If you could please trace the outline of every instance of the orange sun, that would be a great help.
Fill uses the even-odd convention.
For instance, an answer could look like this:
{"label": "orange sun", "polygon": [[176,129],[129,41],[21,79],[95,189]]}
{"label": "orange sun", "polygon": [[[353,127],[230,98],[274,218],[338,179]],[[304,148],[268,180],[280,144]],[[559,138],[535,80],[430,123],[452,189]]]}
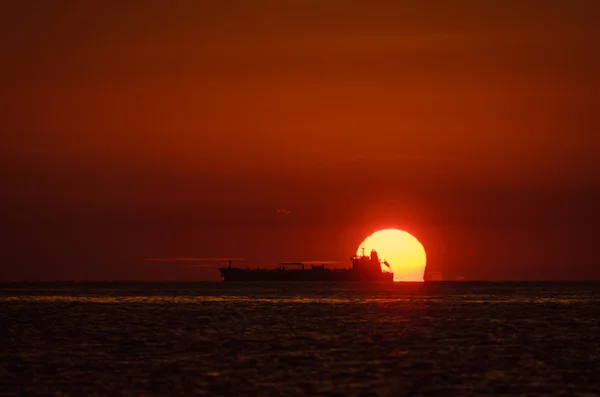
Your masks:
{"label": "orange sun", "polygon": [[357,255],[361,255],[364,246],[365,255],[368,255],[372,249],[376,250],[380,258],[388,262],[394,274],[394,281],[423,281],[426,262],[426,254],[423,245],[413,236],[407,232],[396,229],[387,229],[378,231],[365,239],[358,249]]}

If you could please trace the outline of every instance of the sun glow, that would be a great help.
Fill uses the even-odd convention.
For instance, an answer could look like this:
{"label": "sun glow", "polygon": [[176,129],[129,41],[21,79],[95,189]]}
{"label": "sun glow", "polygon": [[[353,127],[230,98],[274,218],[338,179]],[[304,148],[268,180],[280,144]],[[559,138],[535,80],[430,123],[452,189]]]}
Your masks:
{"label": "sun glow", "polygon": [[[368,255],[372,249],[376,250],[380,258],[388,262],[394,274],[394,281],[423,281],[426,262],[426,254],[423,245],[413,236],[407,232],[395,229],[387,229],[375,232],[364,240],[358,248],[357,255],[361,255],[364,247],[365,255]],[[385,271],[388,267],[382,266]]]}

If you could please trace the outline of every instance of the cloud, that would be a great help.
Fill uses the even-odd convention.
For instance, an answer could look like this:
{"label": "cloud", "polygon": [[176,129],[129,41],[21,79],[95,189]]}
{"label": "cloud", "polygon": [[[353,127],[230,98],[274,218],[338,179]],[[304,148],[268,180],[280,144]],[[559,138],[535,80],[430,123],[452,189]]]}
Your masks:
{"label": "cloud", "polygon": [[230,261],[228,260],[235,261],[245,261],[247,258],[231,257],[210,257],[206,258],[192,257],[155,257],[151,258],[143,258],[144,261],[165,262],[215,262]]}

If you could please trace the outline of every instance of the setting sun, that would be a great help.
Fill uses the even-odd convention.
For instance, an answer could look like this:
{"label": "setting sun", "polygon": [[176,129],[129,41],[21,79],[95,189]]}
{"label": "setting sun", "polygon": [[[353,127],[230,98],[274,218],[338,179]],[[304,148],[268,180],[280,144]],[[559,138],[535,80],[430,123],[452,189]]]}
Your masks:
{"label": "setting sun", "polygon": [[380,258],[388,262],[394,274],[394,281],[423,281],[424,274],[426,263],[426,254],[423,245],[413,236],[407,232],[395,229],[387,229],[375,232],[364,240],[359,246],[357,254],[361,255],[363,251],[368,255],[372,249],[376,250]]}

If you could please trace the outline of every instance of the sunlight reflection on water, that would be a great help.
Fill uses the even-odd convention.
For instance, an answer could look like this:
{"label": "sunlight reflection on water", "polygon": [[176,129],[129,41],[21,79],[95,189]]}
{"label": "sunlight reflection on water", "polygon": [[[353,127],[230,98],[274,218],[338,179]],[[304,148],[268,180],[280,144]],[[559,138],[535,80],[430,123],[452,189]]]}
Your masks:
{"label": "sunlight reflection on water", "polygon": [[177,303],[182,304],[191,304],[205,302],[257,303],[290,304],[316,303],[327,304],[360,304],[387,303],[446,302],[452,301],[464,303],[479,304],[502,303],[553,303],[570,304],[588,302],[590,298],[533,297],[525,296],[519,296],[508,299],[500,299],[490,296],[486,298],[481,296],[474,297],[470,296],[461,296],[450,299],[442,297],[424,297],[420,296],[412,297],[380,298],[321,298],[299,297],[288,298],[276,297],[271,298],[244,296],[80,296],[49,295],[45,296],[16,296],[0,297],[0,302],[9,302],[13,301],[26,302],[71,302],[115,304],[126,303],[169,304]]}
{"label": "sunlight reflection on water", "polygon": [[[210,283],[130,283],[0,285],[0,390],[13,390],[15,395],[46,395],[48,389],[70,395],[218,395],[255,396],[308,395],[315,396],[488,395],[511,394],[549,395],[559,391],[564,394],[600,387],[591,369],[597,368],[596,352],[600,333],[600,284],[526,284],[486,283],[472,284],[330,285],[316,284],[276,285]],[[10,383],[2,384],[2,374],[8,372]]]}

